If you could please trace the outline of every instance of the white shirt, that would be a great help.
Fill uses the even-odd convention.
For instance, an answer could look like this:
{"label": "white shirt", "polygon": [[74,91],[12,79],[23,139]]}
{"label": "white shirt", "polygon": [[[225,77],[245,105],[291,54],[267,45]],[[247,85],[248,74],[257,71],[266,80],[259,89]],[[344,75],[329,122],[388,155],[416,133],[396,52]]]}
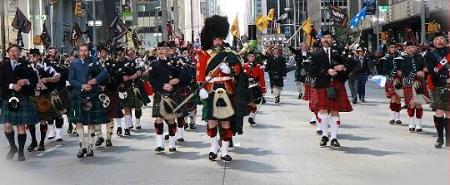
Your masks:
{"label": "white shirt", "polygon": [[324,50],[328,55],[328,59],[329,61],[327,62],[331,63],[331,48],[330,47],[326,48],[325,47],[323,48]]}

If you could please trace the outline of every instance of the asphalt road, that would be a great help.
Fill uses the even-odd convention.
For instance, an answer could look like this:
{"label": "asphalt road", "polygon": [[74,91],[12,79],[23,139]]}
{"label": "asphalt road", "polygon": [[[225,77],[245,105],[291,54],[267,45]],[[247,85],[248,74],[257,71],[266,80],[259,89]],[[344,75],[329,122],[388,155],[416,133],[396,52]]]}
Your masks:
{"label": "asphalt road", "polygon": [[[134,131],[130,137],[113,137],[113,148],[96,148],[94,158],[76,159],[78,149],[76,137],[66,135],[64,142],[47,142],[47,151],[27,153],[27,162],[21,162],[0,160],[0,177],[2,185],[45,185],[61,184],[80,185],[123,185],[127,184],[146,185],[154,184],[175,185],[209,185],[218,184],[237,185],[241,184],[276,185],[312,184],[323,185],[362,185],[398,184],[419,185],[449,185],[449,149],[435,149],[434,144],[436,137],[430,110],[426,109],[424,116],[425,132],[421,134],[409,133],[406,125],[407,120],[403,111],[402,115],[405,125],[401,126],[392,126],[387,123],[388,113],[388,102],[383,97],[383,90],[369,82],[367,89],[367,103],[354,105],[355,112],[343,114],[339,137],[342,148],[336,149],[319,147],[320,137],[315,134],[315,127],[308,124],[311,114],[307,108],[307,102],[297,100],[292,74],[289,73],[286,90],[282,93],[281,104],[274,104],[274,99],[268,94],[268,103],[261,107],[256,119],[257,125],[251,128],[246,123],[244,135],[235,139],[236,147],[231,150],[232,162],[226,163],[219,161],[212,162],[208,160],[209,145],[204,123],[199,122],[198,130],[187,130],[186,142],[178,144],[177,153],[154,154],[154,139],[153,120],[150,116],[151,108],[144,109],[143,124],[144,130]],[[3,134],[0,138],[0,158],[6,156],[8,145]]]}

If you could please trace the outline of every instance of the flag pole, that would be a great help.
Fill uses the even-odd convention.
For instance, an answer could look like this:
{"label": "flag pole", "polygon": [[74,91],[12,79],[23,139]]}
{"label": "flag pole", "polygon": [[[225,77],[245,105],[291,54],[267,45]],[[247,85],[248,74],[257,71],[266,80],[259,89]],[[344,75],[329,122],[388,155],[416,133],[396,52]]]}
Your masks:
{"label": "flag pole", "polygon": [[307,20],[305,20],[305,21],[294,34],[295,35],[293,35],[284,43],[289,43],[299,32],[304,26],[306,24]]}

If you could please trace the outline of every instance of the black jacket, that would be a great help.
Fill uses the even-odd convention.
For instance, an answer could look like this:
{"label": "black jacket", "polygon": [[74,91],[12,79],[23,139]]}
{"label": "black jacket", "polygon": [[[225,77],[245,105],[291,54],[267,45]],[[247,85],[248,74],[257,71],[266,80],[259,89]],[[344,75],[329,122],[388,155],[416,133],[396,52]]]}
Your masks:
{"label": "black jacket", "polygon": [[[320,88],[325,88],[329,87],[331,80],[336,80],[341,82],[345,82],[348,78],[349,73],[352,69],[353,63],[344,58],[341,53],[337,50],[333,48],[331,50],[331,63],[329,62],[327,53],[325,52],[323,48],[320,48],[315,50],[315,51],[311,53],[311,71],[310,73],[315,82],[313,87]],[[333,77],[328,74],[328,69],[333,69],[335,65],[340,65],[340,64],[344,65],[347,69],[347,71],[339,72],[337,76]]]}
{"label": "black jacket", "polygon": [[9,59],[5,58],[3,62],[0,66],[0,86],[2,93],[2,98],[6,99],[10,98],[15,91],[9,89],[9,85],[17,83],[18,80],[23,79],[28,79],[30,83],[27,85],[23,86],[21,90],[18,95],[23,96],[33,96],[35,93],[36,84],[38,83],[38,78],[36,73],[33,69],[28,61],[23,59],[18,59],[18,64],[13,71],[11,63]]}

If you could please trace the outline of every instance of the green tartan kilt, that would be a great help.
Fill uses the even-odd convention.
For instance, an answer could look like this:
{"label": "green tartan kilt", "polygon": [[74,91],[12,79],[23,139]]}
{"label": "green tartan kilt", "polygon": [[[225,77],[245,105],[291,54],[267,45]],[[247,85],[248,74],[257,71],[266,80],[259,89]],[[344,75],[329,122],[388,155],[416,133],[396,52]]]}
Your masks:
{"label": "green tartan kilt", "polygon": [[142,108],[143,104],[143,103],[140,98],[142,97],[137,96],[131,88],[128,90],[127,91],[127,98],[125,99],[120,99],[120,106],[124,108],[127,108],[138,109]]}
{"label": "green tartan kilt", "polygon": [[72,97],[71,106],[70,110],[68,114],[69,120],[69,122],[74,123],[82,123],[85,125],[93,124],[94,125],[106,123],[110,122],[109,121],[109,120],[106,108],[104,108],[100,101],[98,97],[98,95],[91,97],[92,105],[92,109],[88,111],[84,110],[83,110],[80,96],[76,96]]}
{"label": "green tartan kilt", "polygon": [[[162,99],[162,95],[160,93],[156,92],[155,93],[153,97],[152,118],[153,117],[162,117],[161,113],[160,112],[160,104]],[[178,95],[176,94],[170,94],[169,97],[174,100],[177,104],[180,103],[180,99]],[[185,112],[187,116],[187,112],[186,109],[182,107],[178,112],[182,112],[183,114],[184,117]]]}
{"label": "green tartan kilt", "polygon": [[432,92],[432,107],[435,109],[437,109],[445,111],[450,111],[450,85],[447,85],[449,86],[445,88],[443,87],[438,87],[433,91]]}
{"label": "green tartan kilt", "polygon": [[[32,97],[30,98],[33,102],[35,106],[36,111],[38,116],[39,121],[51,121],[60,117],[60,115],[57,111],[55,107],[51,104],[51,97],[49,93],[38,97]],[[42,106],[48,106],[47,109],[48,110],[39,110],[38,105],[40,101],[46,101],[45,105]]]}
{"label": "green tartan kilt", "polygon": [[20,107],[18,111],[16,112],[9,111],[8,104],[8,99],[4,99],[1,103],[2,105],[0,117],[0,124],[9,123],[16,125],[25,124],[30,125],[34,125],[39,122],[38,116],[35,107],[34,102],[29,98],[31,97],[22,97],[20,98],[19,99],[20,103]]}

